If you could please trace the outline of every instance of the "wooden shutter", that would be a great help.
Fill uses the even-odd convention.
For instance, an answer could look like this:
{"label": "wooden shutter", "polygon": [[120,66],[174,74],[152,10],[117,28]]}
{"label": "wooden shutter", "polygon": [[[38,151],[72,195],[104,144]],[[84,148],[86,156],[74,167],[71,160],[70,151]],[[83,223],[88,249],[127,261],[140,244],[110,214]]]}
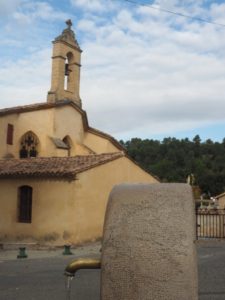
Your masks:
{"label": "wooden shutter", "polygon": [[8,124],[7,131],[7,144],[9,145],[13,145],[13,136],[14,126],[12,124]]}

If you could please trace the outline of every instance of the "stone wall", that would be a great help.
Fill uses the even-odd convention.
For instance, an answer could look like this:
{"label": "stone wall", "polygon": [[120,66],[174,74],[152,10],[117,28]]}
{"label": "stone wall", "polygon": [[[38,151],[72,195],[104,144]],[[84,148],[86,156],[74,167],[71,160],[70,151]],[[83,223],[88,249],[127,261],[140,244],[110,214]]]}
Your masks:
{"label": "stone wall", "polygon": [[115,187],[111,193],[106,213],[103,242],[102,255],[102,279],[101,294],[102,300],[179,300],[193,300],[198,299],[197,282],[197,268],[195,246],[195,227],[194,202],[190,185],[180,184],[140,184],[138,185],[120,185]]}

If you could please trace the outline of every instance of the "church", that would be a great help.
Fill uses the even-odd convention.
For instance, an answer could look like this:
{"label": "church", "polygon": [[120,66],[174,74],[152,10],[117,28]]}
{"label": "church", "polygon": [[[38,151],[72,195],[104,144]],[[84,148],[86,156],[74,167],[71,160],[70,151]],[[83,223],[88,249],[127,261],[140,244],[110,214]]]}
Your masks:
{"label": "church", "polygon": [[63,31],[53,42],[51,85],[46,102],[2,109],[0,111],[0,235],[0,242],[32,242],[57,245],[70,244],[79,244],[101,238],[105,212],[108,196],[114,185],[122,183],[158,183],[158,179],[140,168],[135,162],[130,159],[125,150],[115,138],[90,126],[88,120],[86,112],[83,110],[79,92],[80,82],[81,56],[82,51],[76,39],[72,26],[72,22],[68,19],[67,26]]}

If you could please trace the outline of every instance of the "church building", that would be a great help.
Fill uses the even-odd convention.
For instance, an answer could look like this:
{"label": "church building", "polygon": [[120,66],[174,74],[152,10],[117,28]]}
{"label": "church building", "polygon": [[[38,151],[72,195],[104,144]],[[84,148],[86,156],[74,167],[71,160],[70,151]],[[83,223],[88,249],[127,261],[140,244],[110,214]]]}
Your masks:
{"label": "church building", "polygon": [[43,244],[62,245],[66,243],[77,244],[101,238],[105,211],[109,194],[114,185],[121,183],[157,183],[158,179],[146,172],[130,159],[119,142],[109,135],[91,127],[88,122],[86,112],[83,110],[79,92],[80,80],[81,56],[82,52],[71,27],[72,23],[68,20],[67,27],[53,42],[51,86],[46,102],[2,109],[0,111],[0,242],[8,242],[13,241],[24,242],[31,241]]}

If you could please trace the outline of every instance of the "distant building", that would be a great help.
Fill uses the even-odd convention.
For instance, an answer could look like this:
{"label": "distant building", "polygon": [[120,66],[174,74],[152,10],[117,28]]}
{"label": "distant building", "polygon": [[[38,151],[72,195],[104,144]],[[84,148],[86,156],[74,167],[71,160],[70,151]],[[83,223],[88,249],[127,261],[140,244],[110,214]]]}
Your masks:
{"label": "distant building", "polygon": [[225,192],[221,194],[220,194],[215,197],[214,197],[217,203],[217,207],[220,209],[225,209]]}
{"label": "distant building", "polygon": [[157,179],[143,170],[129,158],[121,145],[111,136],[89,126],[86,113],[82,108],[81,100],[79,95],[81,50],[71,29],[72,21],[67,21],[67,28],[53,41],[52,72],[51,88],[48,93],[47,102],[23,106],[7,108],[0,110],[0,159],[0,241],[36,241],[42,243],[53,243],[58,244],[71,243],[76,244],[101,238],[105,210],[109,193],[114,185],[124,182],[134,182],[157,183]]}

